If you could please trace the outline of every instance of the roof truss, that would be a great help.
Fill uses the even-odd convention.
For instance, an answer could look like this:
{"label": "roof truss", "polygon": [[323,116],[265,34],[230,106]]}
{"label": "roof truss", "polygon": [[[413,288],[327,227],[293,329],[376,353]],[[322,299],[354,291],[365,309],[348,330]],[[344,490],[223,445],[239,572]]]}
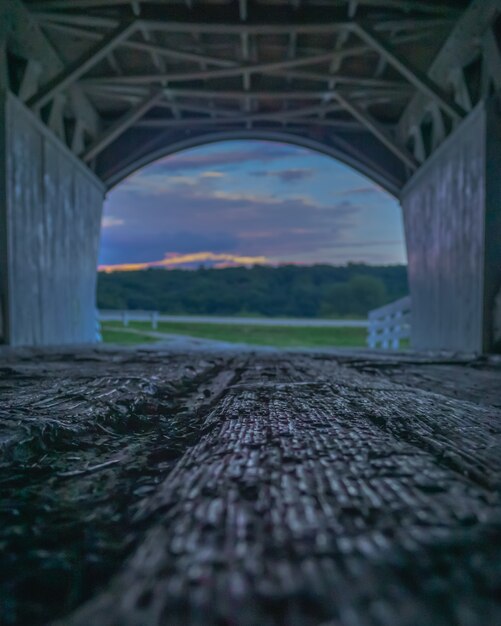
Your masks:
{"label": "roof truss", "polygon": [[[427,103],[437,129],[432,142],[435,147],[445,138],[449,128],[463,118],[471,105],[462,73],[457,75],[457,84],[463,89],[463,98],[446,93],[443,83],[428,72],[430,49],[440,49],[466,4],[466,0],[309,0],[307,4],[301,0],[210,0],[94,0],[25,0],[42,38],[57,42],[66,60],[57,62],[50,73],[41,72],[37,58],[29,57],[17,94],[36,111],[49,110],[48,122],[61,137],[72,118],[74,130],[68,140],[85,161],[92,164],[133,128],[137,131],[158,128],[185,130],[226,126],[247,128],[304,127],[309,134],[344,133],[369,134],[410,173],[426,158],[414,126],[418,154],[405,147],[407,135],[401,133],[403,119],[417,100]],[[481,34],[488,66],[483,79],[486,84],[501,85],[499,51],[491,30]],[[103,127],[91,137],[86,135],[86,126],[74,112],[75,101],[100,112]],[[490,5],[501,5],[501,0],[481,0]]]}

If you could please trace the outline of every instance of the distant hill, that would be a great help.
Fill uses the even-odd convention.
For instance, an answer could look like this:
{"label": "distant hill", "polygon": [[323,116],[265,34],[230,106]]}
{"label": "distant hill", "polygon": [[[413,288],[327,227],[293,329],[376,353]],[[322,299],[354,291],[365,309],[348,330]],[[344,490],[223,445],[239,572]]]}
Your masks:
{"label": "distant hill", "polygon": [[166,314],[249,315],[303,317],[365,316],[369,310],[406,295],[408,291],[406,267],[402,265],[382,266],[373,266],[361,264],[349,264],[345,266],[318,265],[308,266],[289,265],[278,267],[261,266],[218,269],[176,270],[152,269],[134,272],[100,273],[98,277],[98,306],[102,309],[141,309],[158,310]]}

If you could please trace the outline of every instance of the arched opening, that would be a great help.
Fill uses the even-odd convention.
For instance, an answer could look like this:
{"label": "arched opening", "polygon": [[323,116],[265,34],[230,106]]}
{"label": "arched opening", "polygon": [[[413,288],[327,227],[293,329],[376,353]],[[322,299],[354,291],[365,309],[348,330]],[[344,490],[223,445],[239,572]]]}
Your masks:
{"label": "arched opening", "polygon": [[[405,247],[400,209],[396,199],[378,184],[326,153],[303,146],[267,140],[236,139],[190,147],[153,161],[151,154],[145,162],[149,162],[109,191],[103,219],[98,302],[100,309],[137,311],[129,316],[133,320],[139,310],[156,311],[165,316],[272,318],[357,320],[359,328],[368,311],[407,294]],[[138,329],[150,321],[137,319]]]}
{"label": "arched opening", "polygon": [[324,138],[314,138],[286,130],[233,129],[217,132],[205,131],[194,134],[188,131],[188,136],[167,142],[159,148],[151,149],[141,149],[137,154],[133,151],[129,154],[123,155],[121,159],[116,159],[115,168],[103,176],[107,186],[111,189],[128,177],[144,167],[168,156],[177,154],[186,150],[224,142],[245,141],[275,142],[307,149],[333,158],[365,176],[394,196],[398,196],[402,186],[402,182],[397,176],[393,176],[388,168],[353,145],[339,137],[336,138],[336,143],[326,142]]}

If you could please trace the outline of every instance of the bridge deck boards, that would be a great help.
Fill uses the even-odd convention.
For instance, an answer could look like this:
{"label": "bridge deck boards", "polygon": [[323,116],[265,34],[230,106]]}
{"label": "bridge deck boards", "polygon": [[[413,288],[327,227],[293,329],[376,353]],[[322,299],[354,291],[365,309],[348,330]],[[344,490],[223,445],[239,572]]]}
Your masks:
{"label": "bridge deck boards", "polygon": [[501,509],[498,492],[501,482],[501,368],[482,362],[461,363],[362,356],[290,353],[194,353],[187,355],[147,351],[89,351],[78,353],[4,355],[0,368],[0,445],[3,453],[0,468],[0,491],[3,522],[0,528],[0,584],[2,624],[37,624],[56,619],[71,626],[184,624],[263,626],[460,624],[470,626],[499,623],[501,616]]}

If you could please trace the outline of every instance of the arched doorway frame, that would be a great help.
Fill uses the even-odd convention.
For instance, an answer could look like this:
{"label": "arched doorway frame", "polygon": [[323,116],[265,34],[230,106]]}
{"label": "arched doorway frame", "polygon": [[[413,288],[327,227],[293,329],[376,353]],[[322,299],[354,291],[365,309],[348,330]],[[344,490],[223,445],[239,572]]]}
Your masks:
{"label": "arched doorway frame", "polygon": [[129,176],[149,165],[165,157],[195,148],[217,143],[233,141],[260,141],[276,143],[283,143],[307,149],[330,157],[353,169],[384,189],[391,195],[398,198],[400,193],[400,186],[397,181],[390,180],[386,172],[375,164],[371,166],[365,164],[354,156],[350,155],[345,151],[316,140],[285,131],[274,131],[248,129],[244,130],[230,130],[200,134],[170,143],[139,156],[127,162],[104,181],[109,191]]}

